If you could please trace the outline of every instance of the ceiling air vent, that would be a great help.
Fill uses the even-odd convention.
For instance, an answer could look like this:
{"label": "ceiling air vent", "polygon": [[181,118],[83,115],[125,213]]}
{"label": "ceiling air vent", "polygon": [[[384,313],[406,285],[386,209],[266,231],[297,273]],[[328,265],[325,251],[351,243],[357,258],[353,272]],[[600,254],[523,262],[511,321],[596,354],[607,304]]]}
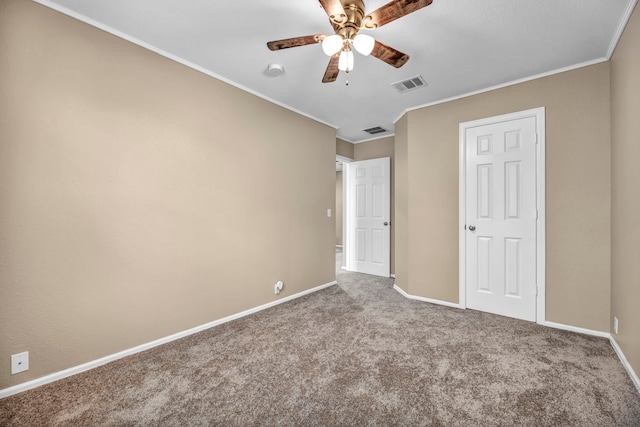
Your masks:
{"label": "ceiling air vent", "polygon": [[387,132],[387,130],[381,127],[378,126],[367,129],[364,129],[364,132],[366,132],[372,135]]}
{"label": "ceiling air vent", "polygon": [[425,87],[428,85],[422,76],[418,75],[409,79],[394,83],[391,85],[400,93],[405,93],[405,92]]}

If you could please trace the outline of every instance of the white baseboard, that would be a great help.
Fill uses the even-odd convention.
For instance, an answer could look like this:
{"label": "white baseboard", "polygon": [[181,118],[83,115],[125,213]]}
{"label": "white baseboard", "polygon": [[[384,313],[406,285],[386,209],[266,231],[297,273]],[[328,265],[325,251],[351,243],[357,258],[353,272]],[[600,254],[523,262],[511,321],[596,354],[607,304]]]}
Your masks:
{"label": "white baseboard", "polygon": [[338,282],[334,281],[299,293],[253,308],[177,333],[163,338],[131,348],[102,358],[47,375],[24,383],[0,390],[0,399],[62,379],[100,366],[127,356],[135,354],[158,346],[202,331],[246,316],[275,306],[284,303],[337,284]]}
{"label": "white baseboard", "polygon": [[422,297],[411,295],[407,293],[398,286],[394,284],[394,289],[400,293],[400,294],[409,299],[430,303],[455,308],[461,309],[462,308],[459,304],[450,302],[433,299]]}
{"label": "white baseboard", "polygon": [[631,379],[640,394],[640,380],[638,376],[632,367],[629,363],[621,349],[612,334],[610,337],[610,341],[619,358],[623,365],[626,369]]}
{"label": "white baseboard", "polygon": [[542,325],[557,329],[559,329],[584,334],[594,336],[606,338],[610,338],[612,336],[607,332],[598,331],[577,327],[563,324],[547,321],[545,321]]}

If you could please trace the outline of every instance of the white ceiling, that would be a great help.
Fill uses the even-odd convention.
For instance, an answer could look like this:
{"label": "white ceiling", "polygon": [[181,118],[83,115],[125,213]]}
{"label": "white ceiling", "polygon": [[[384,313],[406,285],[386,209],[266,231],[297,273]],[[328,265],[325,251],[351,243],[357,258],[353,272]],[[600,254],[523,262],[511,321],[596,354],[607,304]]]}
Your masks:
{"label": "white ceiling", "polygon": [[[432,5],[368,33],[380,41],[410,55],[410,60],[403,68],[396,69],[377,59],[356,54],[354,70],[349,75],[349,86],[345,84],[346,73],[341,73],[336,82],[327,84],[320,83],[328,62],[319,44],[272,52],[266,48],[266,41],[319,33],[332,34],[332,26],[317,0],[134,0],[34,0],[141,45],[281,105],[336,128],[338,137],[354,143],[372,139],[363,129],[378,126],[390,130],[375,137],[390,136],[394,131],[394,123],[407,110],[526,79],[609,59],[620,35],[637,0],[434,0]],[[425,88],[400,95],[390,84],[421,74],[429,85]],[[269,63],[280,63],[286,71],[281,77],[270,77],[264,74]],[[367,14],[384,4],[389,0],[365,0]]]}

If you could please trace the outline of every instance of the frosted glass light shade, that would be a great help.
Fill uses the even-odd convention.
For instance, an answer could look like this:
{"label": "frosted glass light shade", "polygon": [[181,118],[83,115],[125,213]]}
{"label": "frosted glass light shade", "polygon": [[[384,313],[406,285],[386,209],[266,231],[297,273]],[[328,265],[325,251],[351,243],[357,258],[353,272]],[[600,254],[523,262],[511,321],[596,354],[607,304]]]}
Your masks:
{"label": "frosted glass light shade", "polygon": [[341,50],[343,46],[343,38],[339,35],[335,34],[326,37],[322,42],[322,48],[324,52],[327,56],[333,56]]}
{"label": "frosted glass light shade", "polygon": [[357,34],[353,40],[353,45],[358,52],[364,56],[368,56],[372,51],[374,47],[375,42],[374,38],[368,35],[364,34]]}
{"label": "frosted glass light shade", "polygon": [[354,63],[354,59],[353,52],[351,51],[342,51],[339,58],[338,69],[341,71],[349,71],[353,70]]}

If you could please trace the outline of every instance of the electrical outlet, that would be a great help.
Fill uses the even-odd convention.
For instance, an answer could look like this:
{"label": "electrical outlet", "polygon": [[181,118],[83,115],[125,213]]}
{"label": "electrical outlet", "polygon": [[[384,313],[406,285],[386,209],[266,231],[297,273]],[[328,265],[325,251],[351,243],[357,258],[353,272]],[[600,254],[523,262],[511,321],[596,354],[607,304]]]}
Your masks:
{"label": "electrical outlet", "polygon": [[278,281],[275,285],[274,292],[275,290],[275,294],[279,294],[283,288],[283,283],[282,281]]}
{"label": "electrical outlet", "polygon": [[619,323],[617,317],[614,317],[614,333],[617,334],[618,334],[618,329]]}
{"label": "electrical outlet", "polygon": [[29,368],[29,355],[28,351],[22,353],[11,355],[11,375],[17,374],[21,372],[27,371]]}
{"label": "electrical outlet", "polygon": [[328,208],[330,209],[327,209],[327,217],[331,218],[332,214],[332,209]]}

